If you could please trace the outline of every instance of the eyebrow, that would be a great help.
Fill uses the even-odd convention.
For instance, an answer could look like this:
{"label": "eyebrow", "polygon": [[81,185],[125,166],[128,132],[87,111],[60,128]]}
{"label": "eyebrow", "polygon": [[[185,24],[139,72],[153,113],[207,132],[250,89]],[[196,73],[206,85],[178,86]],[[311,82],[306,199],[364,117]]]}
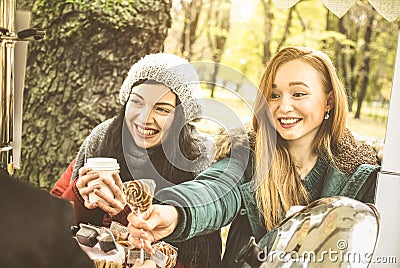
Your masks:
{"label": "eyebrow", "polygon": [[144,101],[144,98],[140,95],[134,92],[132,92],[131,95],[134,95],[140,98],[140,99]]}
{"label": "eyebrow", "polygon": [[175,108],[175,106],[173,104],[165,102],[157,102],[156,105],[167,105],[173,107],[171,108]]}
{"label": "eyebrow", "polygon": [[[166,102],[158,102],[154,105],[166,105],[170,106],[174,108],[176,108],[173,104]],[[134,95],[141,99],[143,101],[145,101],[143,97],[140,95],[134,92],[132,92],[131,95]]]}
{"label": "eyebrow", "polygon": [[[288,86],[289,84],[289,86],[300,85],[304,86],[308,88],[309,88],[309,86],[303,82],[299,81],[291,81],[293,82],[289,82]],[[276,84],[272,84],[272,88],[277,88],[277,85]]]}

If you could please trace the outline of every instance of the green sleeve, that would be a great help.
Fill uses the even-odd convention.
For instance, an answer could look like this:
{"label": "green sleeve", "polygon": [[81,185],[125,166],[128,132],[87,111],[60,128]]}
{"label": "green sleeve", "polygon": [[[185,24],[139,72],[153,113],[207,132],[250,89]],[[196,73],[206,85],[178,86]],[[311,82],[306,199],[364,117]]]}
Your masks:
{"label": "green sleeve", "polygon": [[225,158],[216,162],[197,176],[195,180],[190,181],[160,190],[154,197],[163,204],[173,205],[177,208],[179,217],[178,225],[174,232],[164,240],[174,242],[186,240],[197,235],[213,232],[230,223],[234,218],[240,209],[241,201],[241,197],[238,186],[244,182],[244,177],[245,165],[239,160],[232,158]]}
{"label": "green sleeve", "polygon": [[374,204],[375,202],[376,193],[377,179],[377,174],[379,170],[378,168],[372,172],[371,173],[368,177],[355,198],[356,199],[361,201],[361,202]]}

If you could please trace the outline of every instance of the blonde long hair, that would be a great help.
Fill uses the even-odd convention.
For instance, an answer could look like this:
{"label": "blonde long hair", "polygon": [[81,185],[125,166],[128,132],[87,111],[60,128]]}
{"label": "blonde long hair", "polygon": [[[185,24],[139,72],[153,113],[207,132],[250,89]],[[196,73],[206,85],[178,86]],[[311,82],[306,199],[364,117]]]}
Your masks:
{"label": "blonde long hair", "polygon": [[328,56],[322,52],[303,47],[288,47],[279,51],[268,64],[261,80],[254,108],[253,126],[256,134],[255,157],[256,161],[255,178],[255,191],[257,203],[263,214],[267,230],[274,228],[279,222],[284,214],[293,205],[305,205],[309,200],[307,192],[301,181],[300,177],[297,173],[292,159],[287,149],[286,142],[276,131],[273,125],[268,104],[269,97],[272,91],[272,86],[278,67],[292,60],[300,59],[314,68],[318,73],[326,93],[332,92],[333,106],[328,120],[323,121],[312,145],[313,152],[331,162],[333,161],[331,146],[337,144],[345,130],[348,107],[347,98],[345,91]]}

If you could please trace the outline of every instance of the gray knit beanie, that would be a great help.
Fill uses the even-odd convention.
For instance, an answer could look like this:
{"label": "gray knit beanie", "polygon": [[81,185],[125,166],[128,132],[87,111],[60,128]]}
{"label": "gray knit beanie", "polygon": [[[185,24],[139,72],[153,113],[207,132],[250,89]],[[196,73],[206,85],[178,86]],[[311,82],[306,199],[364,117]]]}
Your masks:
{"label": "gray knit beanie", "polygon": [[145,79],[150,80],[154,80],[163,84],[169,88],[175,93],[181,102],[186,120],[190,121],[199,117],[202,112],[201,102],[202,94],[199,81],[199,76],[195,69],[187,60],[172,54],[160,53],[147,55],[134,64],[131,68],[121,87],[119,97],[121,103],[124,104],[128,99],[132,87],[137,81]]}

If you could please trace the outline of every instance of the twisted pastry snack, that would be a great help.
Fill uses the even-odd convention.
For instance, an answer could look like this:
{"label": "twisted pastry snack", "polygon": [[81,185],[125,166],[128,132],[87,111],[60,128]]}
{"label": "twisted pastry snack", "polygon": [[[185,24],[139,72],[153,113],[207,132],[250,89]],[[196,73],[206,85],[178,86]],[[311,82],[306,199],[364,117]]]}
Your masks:
{"label": "twisted pastry snack", "polygon": [[132,181],[129,181],[124,183],[124,190],[126,197],[127,203],[131,206],[140,210],[141,213],[147,211],[152,203],[153,195],[150,189],[149,185],[148,185],[140,180],[136,180]]}
{"label": "twisted pastry snack", "polygon": [[118,222],[114,221],[111,221],[110,230],[113,234],[116,241],[124,241],[128,240],[128,237],[129,233],[126,226],[123,225]]}
{"label": "twisted pastry snack", "polygon": [[163,241],[162,241],[155,244],[153,244],[153,248],[158,250],[168,257],[168,259],[164,268],[170,268],[175,267],[177,260],[177,249],[171,245]]}

